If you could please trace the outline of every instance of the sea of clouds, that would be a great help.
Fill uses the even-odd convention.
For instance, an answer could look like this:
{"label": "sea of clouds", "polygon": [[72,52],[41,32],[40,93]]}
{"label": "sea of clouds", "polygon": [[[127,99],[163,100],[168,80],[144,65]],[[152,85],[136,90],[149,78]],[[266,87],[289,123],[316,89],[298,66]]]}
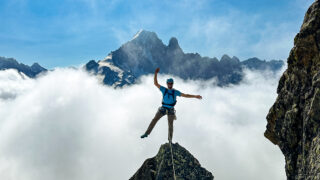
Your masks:
{"label": "sea of clouds", "polygon": [[[160,91],[154,86],[152,76],[145,76],[141,78],[141,83],[128,87],[116,89],[103,85],[93,76],[80,69],[58,68],[34,79],[30,79],[14,70],[0,71],[0,179],[7,180],[55,180],[59,179],[74,180],[83,180],[128,179],[133,175],[146,159],[156,155],[161,144],[167,142],[167,117],[162,117],[150,135],[145,139],[140,139],[160,105],[162,96]],[[245,78],[240,84],[227,87],[216,87],[207,82],[190,80],[186,81],[176,77],[174,88],[184,93],[202,95],[203,100],[178,97],[176,107],[177,119],[174,123],[174,133],[173,142],[177,142],[184,147],[197,158],[203,167],[212,172],[216,179],[225,180],[255,180],[286,179],[284,167],[284,157],[279,149],[263,136],[267,122],[265,117],[277,97],[276,90],[278,82],[283,70],[276,74],[267,71],[263,72],[257,72],[246,70]],[[165,85],[167,75],[159,74],[159,83]]]}

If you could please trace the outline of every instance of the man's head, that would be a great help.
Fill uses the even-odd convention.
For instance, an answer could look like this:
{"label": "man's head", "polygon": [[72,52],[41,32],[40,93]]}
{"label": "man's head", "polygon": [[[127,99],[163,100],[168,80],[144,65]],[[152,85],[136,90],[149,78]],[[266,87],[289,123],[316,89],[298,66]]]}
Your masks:
{"label": "man's head", "polygon": [[167,85],[168,89],[172,89],[173,85],[174,82],[172,78],[168,78],[170,79],[167,79]]}

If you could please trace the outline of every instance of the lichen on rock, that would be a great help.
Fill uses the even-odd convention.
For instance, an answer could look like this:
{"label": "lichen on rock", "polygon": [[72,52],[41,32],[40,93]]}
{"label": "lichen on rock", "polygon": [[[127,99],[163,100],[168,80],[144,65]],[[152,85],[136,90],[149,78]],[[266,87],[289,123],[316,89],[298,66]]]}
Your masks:
{"label": "lichen on rock", "polygon": [[277,91],[278,95],[276,101],[270,110],[267,116],[267,128],[264,134],[270,141],[279,146],[285,157],[286,163],[286,173],[289,180],[298,179],[302,179],[306,180],[311,179],[316,180],[320,179],[320,128],[319,130],[320,122],[320,47],[320,2],[316,0],[310,7],[306,13],[303,23],[299,32],[294,39],[294,46],[291,51],[287,61],[288,67],[280,79]]}
{"label": "lichen on rock", "polygon": [[[134,175],[129,180],[155,180],[159,179],[164,180],[172,180],[174,175],[171,154],[170,144],[166,143],[161,146],[156,156],[152,158],[147,159]],[[197,159],[193,157],[191,153],[177,143],[173,143],[172,146],[173,159],[175,175],[177,180],[213,180],[213,176],[211,172],[208,171],[202,167]]]}

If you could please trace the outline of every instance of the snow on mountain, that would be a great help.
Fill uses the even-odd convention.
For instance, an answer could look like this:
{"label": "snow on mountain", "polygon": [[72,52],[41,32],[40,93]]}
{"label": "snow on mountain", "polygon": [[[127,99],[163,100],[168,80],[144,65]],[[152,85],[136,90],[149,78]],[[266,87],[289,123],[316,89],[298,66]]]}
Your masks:
{"label": "snow on mountain", "polygon": [[273,71],[276,71],[280,69],[284,63],[280,60],[264,61],[257,59],[250,59],[243,61],[234,56],[231,58],[227,55],[222,56],[220,61],[216,58],[202,57],[197,53],[184,53],[179,44],[177,38],[173,37],[170,39],[168,45],[165,45],[158,37],[156,33],[144,30],[139,30],[134,36],[132,40],[128,41],[116,50],[109,53],[107,57],[97,62],[93,60],[86,64],[86,69],[98,76],[103,77],[103,83],[108,85],[119,86],[128,85],[136,82],[136,79],[143,75],[152,74],[157,67],[160,67],[161,73],[174,75],[186,79],[197,79],[206,80],[216,77],[218,80],[218,85],[223,86],[230,84],[236,84],[240,82],[243,76],[242,73],[243,69],[246,68],[261,70],[269,69]]}

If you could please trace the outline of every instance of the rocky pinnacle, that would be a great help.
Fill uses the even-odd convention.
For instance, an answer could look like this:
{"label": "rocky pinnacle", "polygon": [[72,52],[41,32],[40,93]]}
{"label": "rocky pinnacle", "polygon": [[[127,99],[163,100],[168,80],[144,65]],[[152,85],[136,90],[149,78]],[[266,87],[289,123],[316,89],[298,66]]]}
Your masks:
{"label": "rocky pinnacle", "polygon": [[172,144],[172,157],[171,156],[171,152],[169,143],[161,145],[157,155],[155,157],[147,159],[134,175],[129,179],[132,180],[173,180],[174,174],[173,169],[172,158],[173,157],[174,168],[176,180],[213,180],[213,175],[208,171],[202,167],[197,159],[193,157],[191,153],[177,143]]}
{"label": "rocky pinnacle", "polygon": [[287,60],[289,66],[280,79],[277,90],[278,96],[274,104],[271,108],[267,116],[267,128],[264,134],[270,141],[279,146],[285,157],[286,164],[285,167],[287,178],[289,180],[320,180],[320,5],[319,1],[315,1],[309,8],[305,15],[300,31],[296,36],[294,40],[294,45]]}

